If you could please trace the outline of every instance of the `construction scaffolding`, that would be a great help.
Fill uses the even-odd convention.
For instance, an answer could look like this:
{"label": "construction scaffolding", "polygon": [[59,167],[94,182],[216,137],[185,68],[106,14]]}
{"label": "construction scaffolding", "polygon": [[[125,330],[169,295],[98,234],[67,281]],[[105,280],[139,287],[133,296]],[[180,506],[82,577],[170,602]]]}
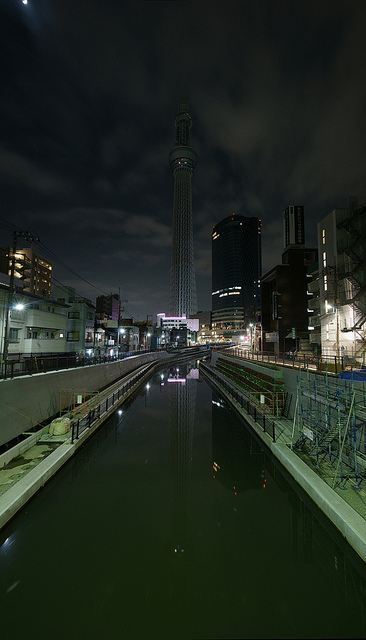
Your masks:
{"label": "construction scaffolding", "polygon": [[364,382],[345,380],[324,375],[320,376],[306,372],[300,378],[298,383],[291,444],[293,449],[307,454],[319,469],[324,460],[331,464],[333,478],[331,483],[333,487],[340,486],[348,480],[352,480],[356,487],[360,487],[362,481],[366,479],[366,387]]}

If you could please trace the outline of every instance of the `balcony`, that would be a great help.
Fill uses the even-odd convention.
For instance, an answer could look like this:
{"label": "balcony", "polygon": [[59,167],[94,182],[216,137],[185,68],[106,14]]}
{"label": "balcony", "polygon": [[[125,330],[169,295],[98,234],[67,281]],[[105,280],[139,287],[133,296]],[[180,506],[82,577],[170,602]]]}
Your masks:
{"label": "balcony", "polygon": [[307,282],[307,290],[311,293],[315,294],[319,294],[319,289],[320,291],[319,284],[319,279],[315,279],[317,280],[312,280]]}
{"label": "balcony", "polygon": [[319,312],[320,308],[320,299],[318,296],[317,298],[313,298],[308,300],[308,308],[315,312]]}
{"label": "balcony", "polygon": [[27,327],[35,327],[48,329],[61,330],[66,331],[67,319],[66,315],[39,310],[33,309],[29,309],[27,312],[26,321]]}
{"label": "balcony", "polygon": [[317,315],[309,316],[308,322],[308,326],[313,328],[314,329],[320,328],[321,324],[320,316],[319,314],[315,314]]}
{"label": "balcony", "polygon": [[65,353],[66,349],[66,343],[64,338],[52,339],[41,338],[39,339],[28,338],[24,340],[23,353],[27,354],[31,353],[35,354],[40,353],[44,354],[47,353]]}

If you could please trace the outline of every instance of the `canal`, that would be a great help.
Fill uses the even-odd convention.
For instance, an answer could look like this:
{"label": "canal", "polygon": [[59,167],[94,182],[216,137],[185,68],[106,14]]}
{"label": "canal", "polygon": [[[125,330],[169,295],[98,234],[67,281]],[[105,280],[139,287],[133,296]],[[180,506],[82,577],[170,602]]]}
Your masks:
{"label": "canal", "polygon": [[178,638],[193,639],[366,637],[366,573],[364,564],[220,396],[199,375],[195,364],[177,366],[155,374],[128,405],[124,405],[0,533],[0,615],[2,640],[31,637],[46,638]]}

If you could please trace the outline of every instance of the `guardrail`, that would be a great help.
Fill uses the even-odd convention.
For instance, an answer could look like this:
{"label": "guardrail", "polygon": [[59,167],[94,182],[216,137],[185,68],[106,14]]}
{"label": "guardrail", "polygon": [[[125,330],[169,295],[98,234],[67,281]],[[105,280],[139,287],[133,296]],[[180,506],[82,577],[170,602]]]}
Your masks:
{"label": "guardrail", "polygon": [[244,393],[239,391],[233,384],[229,384],[222,374],[217,373],[216,371],[207,365],[201,362],[200,364],[200,368],[207,377],[213,381],[218,387],[223,389],[226,393],[229,396],[233,399],[245,410],[247,414],[253,418],[257,425],[261,427],[264,433],[267,433],[272,438],[273,442],[276,442],[276,425],[274,420],[266,412],[262,410],[247,397]]}
{"label": "guardrail", "polygon": [[237,347],[230,348],[232,355],[250,360],[266,363],[304,369],[312,369],[318,371],[338,374],[346,368],[351,369],[360,367],[360,363],[358,363],[354,357],[348,356],[318,356],[314,355],[281,353],[277,354],[266,352],[255,352]]}
{"label": "guardrail", "polygon": [[151,363],[128,377],[125,381],[119,381],[118,387],[116,384],[112,385],[113,391],[100,394],[102,396],[96,400],[93,398],[92,402],[93,406],[90,406],[91,401],[88,401],[89,407],[85,415],[81,417],[77,417],[72,420],[71,431],[71,443],[78,439],[83,432],[93,426],[93,424],[101,419],[106,414],[110,413],[111,409],[122,400],[122,398],[140,384],[142,379],[155,368],[156,363]]}
{"label": "guardrail", "polygon": [[89,366],[97,364],[108,363],[122,360],[128,357],[163,351],[163,349],[152,349],[146,350],[127,352],[120,352],[118,355],[112,356],[77,357],[77,354],[59,355],[36,355],[17,360],[9,360],[1,365],[0,378],[5,379],[28,375],[33,375],[39,373]]}

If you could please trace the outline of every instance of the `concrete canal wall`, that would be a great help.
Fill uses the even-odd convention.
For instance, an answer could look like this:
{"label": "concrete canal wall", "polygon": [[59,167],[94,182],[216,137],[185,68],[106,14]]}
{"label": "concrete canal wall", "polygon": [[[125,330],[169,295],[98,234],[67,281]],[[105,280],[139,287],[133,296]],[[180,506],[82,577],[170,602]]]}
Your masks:
{"label": "concrete canal wall", "polygon": [[96,392],[111,384],[137,367],[148,362],[170,360],[171,356],[165,352],[158,352],[135,356],[119,361],[66,370],[26,376],[10,380],[4,380],[0,382],[0,446],[40,423],[56,415],[60,410],[68,406],[71,393],[77,393]]}
{"label": "concrete canal wall", "polygon": [[260,426],[225,388],[222,383],[214,377],[214,371],[209,367],[201,368],[204,374],[241,416],[284,467],[327,517],[335,526],[364,562],[366,562],[366,526],[365,519],[357,512],[302,460],[289,447],[285,442],[277,440],[274,442],[270,435],[264,432]]}
{"label": "concrete canal wall", "polygon": [[[272,376],[277,371],[283,380],[286,392],[289,394],[288,413],[288,418],[293,419],[296,403],[297,388],[299,380],[305,376],[320,377],[324,378],[325,374],[310,369],[306,370],[273,364],[269,366],[259,361],[246,359],[236,356],[232,356],[225,352],[225,353],[214,351],[211,357],[211,366],[215,368],[217,359],[220,358],[240,364],[253,371],[265,374],[270,372]],[[350,384],[348,380],[342,379],[337,377],[332,374],[328,374],[336,381],[340,388]],[[358,381],[352,381],[354,388],[366,393],[366,387],[364,382]]]}

